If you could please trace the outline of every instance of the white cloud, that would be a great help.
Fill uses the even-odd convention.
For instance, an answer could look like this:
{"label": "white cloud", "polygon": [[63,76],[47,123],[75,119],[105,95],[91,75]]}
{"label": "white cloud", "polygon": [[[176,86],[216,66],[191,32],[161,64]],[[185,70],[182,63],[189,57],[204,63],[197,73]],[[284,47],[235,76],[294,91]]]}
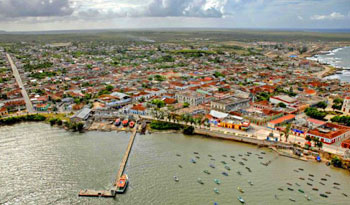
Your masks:
{"label": "white cloud", "polygon": [[340,20],[345,18],[346,17],[342,14],[337,12],[332,12],[331,14],[327,15],[317,15],[311,16],[311,18],[309,19],[314,20]]}

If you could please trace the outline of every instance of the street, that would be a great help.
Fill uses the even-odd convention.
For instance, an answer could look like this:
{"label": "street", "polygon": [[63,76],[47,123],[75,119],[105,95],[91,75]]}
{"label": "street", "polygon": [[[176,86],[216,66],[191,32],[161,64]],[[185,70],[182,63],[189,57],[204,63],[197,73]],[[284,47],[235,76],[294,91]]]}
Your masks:
{"label": "street", "polygon": [[25,89],[19,73],[18,70],[11,57],[9,54],[6,54],[7,57],[11,66],[12,70],[18,85],[20,87],[22,95],[24,99],[26,104],[26,108],[28,113],[34,113],[34,110],[31,102],[27,93]]}

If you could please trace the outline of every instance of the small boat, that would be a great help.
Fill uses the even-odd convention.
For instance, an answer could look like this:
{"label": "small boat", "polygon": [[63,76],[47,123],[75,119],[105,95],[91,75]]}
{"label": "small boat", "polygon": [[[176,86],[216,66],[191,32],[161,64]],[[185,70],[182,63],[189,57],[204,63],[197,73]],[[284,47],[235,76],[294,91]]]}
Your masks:
{"label": "small boat", "polygon": [[320,190],[319,189],[315,187],[313,188],[311,189],[315,191],[316,191]]}
{"label": "small boat", "polygon": [[292,186],[292,184],[290,183],[286,183],[287,185]]}
{"label": "small boat", "polygon": [[331,193],[332,192],[329,191],[325,192],[326,194],[330,195]]}
{"label": "small boat", "polygon": [[307,176],[314,177],[314,175],[312,174],[310,174]]}
{"label": "small boat", "polygon": [[123,174],[120,178],[117,184],[117,188],[116,192],[119,193],[124,193],[128,185],[128,176],[125,174]]}
{"label": "small boat", "polygon": [[261,154],[267,154],[265,152],[261,152]]}
{"label": "small boat", "polygon": [[200,154],[198,152],[194,152],[194,154]]}
{"label": "small boat", "polygon": [[225,176],[228,176],[228,173],[227,172],[223,172],[221,173]]}
{"label": "small boat", "polygon": [[182,165],[178,165],[179,168],[183,168]]}
{"label": "small boat", "polygon": [[305,195],[305,198],[309,201],[311,201],[311,197],[310,197],[307,195]]}
{"label": "small boat", "polygon": [[245,203],[245,200],[241,197],[239,195],[238,199],[241,203]]}
{"label": "small boat", "polygon": [[200,159],[200,157],[199,156],[195,156],[195,158]]}
{"label": "small boat", "polygon": [[230,170],[232,169],[228,166],[226,165],[225,165],[225,169]]}
{"label": "small boat", "polygon": [[342,193],[343,196],[348,197],[348,195],[344,193]]}
{"label": "small boat", "polygon": [[216,188],[214,188],[214,192],[217,194],[219,194],[219,190]]}
{"label": "small boat", "polygon": [[129,127],[132,128],[135,126],[135,122],[134,121],[130,121],[129,123]]}
{"label": "small boat", "polygon": [[249,180],[248,179],[248,183],[252,186],[255,185]]}
{"label": "small boat", "polygon": [[122,121],[122,124],[125,128],[128,124],[130,122],[126,119]]}
{"label": "small boat", "polygon": [[238,156],[242,157],[244,155],[240,154]]}
{"label": "small boat", "polygon": [[175,176],[173,177],[175,182],[178,182],[179,180],[177,176]]}
{"label": "small boat", "polygon": [[297,190],[301,193],[304,193],[304,190],[300,189]]}
{"label": "small boat", "polygon": [[318,182],[322,185],[326,185],[322,182]]}
{"label": "small boat", "polygon": [[208,157],[212,157],[213,156],[209,154]]}
{"label": "small boat", "polygon": [[315,181],[311,178],[308,178],[309,181]]}
{"label": "small boat", "polygon": [[192,159],[191,160],[191,161],[194,165],[196,162],[196,160]]}
{"label": "small boat", "polygon": [[250,168],[248,167],[245,168],[250,172],[252,172]]}
{"label": "small boat", "polygon": [[117,118],[114,123],[115,126],[119,126],[121,123],[121,122],[120,118]]}
{"label": "small boat", "polygon": [[209,175],[211,173],[207,170],[204,170],[203,172]]}
{"label": "small boat", "polygon": [[268,166],[268,163],[259,162],[263,165],[266,166]]}
{"label": "small boat", "polygon": [[211,161],[215,161],[215,159],[213,158],[210,159]]}
{"label": "small boat", "polygon": [[249,161],[245,158],[242,158],[242,160],[247,161]]}
{"label": "small boat", "polygon": [[296,170],[293,170],[293,171],[298,173],[300,171]]}
{"label": "small boat", "polygon": [[238,187],[237,186],[237,190],[241,192],[242,193],[244,193],[244,190],[242,188]]}
{"label": "small boat", "polygon": [[325,178],[321,178],[322,181],[327,181],[327,179]]}
{"label": "small boat", "polygon": [[294,191],[294,189],[289,187],[287,189],[291,191]]}
{"label": "small boat", "polygon": [[336,182],[332,183],[335,185],[338,185],[339,187],[340,184]]}
{"label": "small boat", "polygon": [[312,184],[311,183],[307,183],[307,185],[312,186]]}
{"label": "small boat", "polygon": [[253,154],[251,152],[247,152],[247,154],[250,154],[248,155]]}
{"label": "small boat", "polygon": [[180,154],[176,154],[176,156],[180,157],[181,155]]}
{"label": "small boat", "polygon": [[222,164],[228,164],[224,161],[221,161]]}
{"label": "small boat", "polygon": [[219,179],[214,179],[214,182],[219,185],[221,183]]}
{"label": "small boat", "polygon": [[294,183],[298,186],[302,186],[298,183]]}
{"label": "small boat", "polygon": [[299,169],[297,170],[304,171],[304,169],[302,168],[297,168]]}
{"label": "small boat", "polygon": [[298,178],[301,180],[305,180],[305,178],[301,177]]}
{"label": "small boat", "polygon": [[239,164],[243,166],[246,165],[244,163],[240,161]]}
{"label": "small boat", "polygon": [[330,177],[332,176],[328,174],[324,174],[326,175],[325,176]]}
{"label": "small boat", "polygon": [[229,157],[234,158],[236,157],[232,155]]}
{"label": "small boat", "polygon": [[278,190],[283,191],[284,191],[283,188],[278,188]]}
{"label": "small boat", "polygon": [[236,160],[234,159],[230,159],[234,162],[236,162]]}
{"label": "small boat", "polygon": [[340,190],[340,188],[336,186],[333,186],[334,189]]}
{"label": "small boat", "polygon": [[329,197],[325,194],[321,193],[320,196],[326,198],[327,198]]}
{"label": "small boat", "polygon": [[226,157],[228,156],[224,154],[221,156]]}
{"label": "small boat", "polygon": [[212,168],[214,168],[216,167],[212,164],[208,165]]}
{"label": "small boat", "polygon": [[289,197],[289,200],[293,202],[297,201],[291,197]]}
{"label": "small boat", "polygon": [[260,156],[257,158],[262,159],[264,158]]}
{"label": "small boat", "polygon": [[199,184],[204,184],[204,182],[200,179],[202,178],[198,178],[197,181]]}
{"label": "small boat", "polygon": [[279,200],[277,199],[279,199],[277,195],[276,194],[274,195],[275,199]]}
{"label": "small boat", "polygon": [[240,171],[235,172],[239,175],[242,175]]}

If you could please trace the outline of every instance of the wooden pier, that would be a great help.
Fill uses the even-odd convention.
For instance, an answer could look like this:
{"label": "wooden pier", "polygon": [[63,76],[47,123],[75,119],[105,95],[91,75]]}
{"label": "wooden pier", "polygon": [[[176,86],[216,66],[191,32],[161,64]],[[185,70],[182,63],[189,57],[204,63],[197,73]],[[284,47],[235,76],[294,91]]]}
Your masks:
{"label": "wooden pier", "polygon": [[119,170],[116,176],[116,180],[115,181],[112,189],[110,190],[94,191],[96,190],[80,190],[79,194],[77,194],[81,197],[115,197],[116,194],[117,184],[124,172],[126,164],[127,164],[128,158],[132,148],[133,143],[137,133],[138,126],[136,124],[135,126],[131,136],[125,153],[121,163],[120,166]]}

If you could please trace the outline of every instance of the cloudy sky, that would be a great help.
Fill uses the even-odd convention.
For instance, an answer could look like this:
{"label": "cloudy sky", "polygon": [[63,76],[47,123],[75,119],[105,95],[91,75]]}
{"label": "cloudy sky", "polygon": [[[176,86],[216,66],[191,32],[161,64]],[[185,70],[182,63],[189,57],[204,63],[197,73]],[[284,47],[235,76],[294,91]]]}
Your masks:
{"label": "cloudy sky", "polygon": [[120,28],[148,28],[181,27],[204,27],[227,28],[350,28],[350,0],[0,0],[0,30],[13,31],[56,30]]}

